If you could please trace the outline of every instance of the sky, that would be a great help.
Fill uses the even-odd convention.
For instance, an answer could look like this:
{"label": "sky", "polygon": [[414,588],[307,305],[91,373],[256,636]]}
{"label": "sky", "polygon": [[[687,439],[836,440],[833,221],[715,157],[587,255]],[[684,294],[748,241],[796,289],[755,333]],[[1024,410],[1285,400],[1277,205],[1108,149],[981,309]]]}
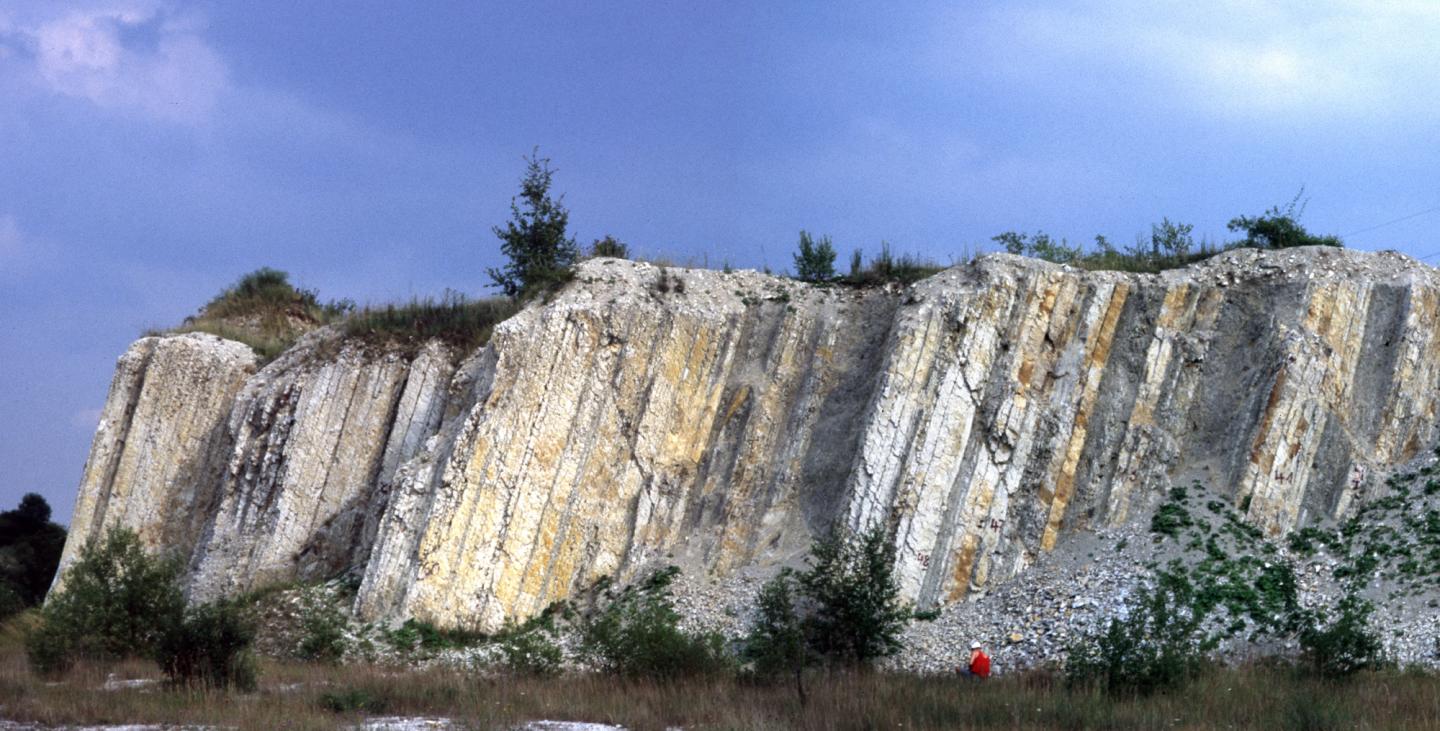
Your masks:
{"label": "sky", "polygon": [[580,243],[613,234],[641,254],[695,265],[788,268],[800,229],[830,235],[840,253],[890,247],[945,262],[995,248],[989,237],[1010,230],[1129,243],[1163,218],[1194,224],[1196,237],[1225,242],[1227,220],[1290,201],[1303,186],[1308,202],[1301,223],[1363,249],[1393,248],[1440,264],[1440,3],[1429,0],[998,2],[432,2],[269,0],[222,2],[0,0],[0,486],[0,510],[37,491],[67,520],[117,357],[146,328],[175,325],[244,272],[273,265],[324,296],[374,303],[454,290],[487,295],[486,269],[502,262],[491,227],[503,223],[532,150],[549,159]]}

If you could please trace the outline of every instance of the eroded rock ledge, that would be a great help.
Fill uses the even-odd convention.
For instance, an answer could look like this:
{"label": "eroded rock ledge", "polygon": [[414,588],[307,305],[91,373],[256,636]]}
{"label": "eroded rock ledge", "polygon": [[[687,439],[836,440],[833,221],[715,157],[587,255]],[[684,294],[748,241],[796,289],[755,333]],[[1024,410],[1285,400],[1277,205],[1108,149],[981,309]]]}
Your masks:
{"label": "eroded rock ledge", "polygon": [[1440,384],[1440,280],[1436,271],[1401,255],[1325,249],[1229,252],[1197,266],[1156,275],[1087,272],[1007,255],[989,255],[906,288],[815,287],[754,273],[671,269],[606,258],[586,262],[567,289],[498,326],[490,344],[459,362],[439,343],[411,355],[346,342],[334,331],[316,332],[260,371],[244,346],[201,334],[142,339],[121,358],[80,490],[66,562],[106,525],[135,527],[146,542],[189,557],[191,594],[211,598],[274,583],[351,573],[361,579],[357,609],[373,619],[409,618],[493,630],[608,576],[623,578],[654,560],[713,575],[791,562],[835,519],[856,527],[882,522],[893,528],[904,590],[922,606],[952,602],[1019,572],[1073,535],[1147,514],[1163,487],[1197,480],[1230,497],[1250,521],[1275,536],[1315,518],[1343,514],[1362,498],[1371,473],[1405,461],[1437,437]]}

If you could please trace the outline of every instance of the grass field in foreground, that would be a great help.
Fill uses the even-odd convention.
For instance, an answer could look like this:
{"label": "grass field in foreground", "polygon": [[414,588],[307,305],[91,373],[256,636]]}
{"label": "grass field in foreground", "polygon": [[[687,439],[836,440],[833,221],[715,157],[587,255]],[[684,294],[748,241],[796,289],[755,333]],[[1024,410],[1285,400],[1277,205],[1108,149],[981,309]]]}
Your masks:
{"label": "grass field in foreground", "polygon": [[0,648],[0,718],[56,725],[140,723],[201,724],[254,729],[327,729],[351,726],[368,715],[439,716],[454,719],[464,728],[511,728],[527,720],[571,720],[620,724],[634,729],[695,728],[752,729],[1393,729],[1440,729],[1440,676],[1415,672],[1365,673],[1341,684],[1299,677],[1288,669],[1256,667],[1214,671],[1180,693],[1117,701],[1092,693],[1068,692],[1047,673],[1019,674],[978,683],[958,678],[890,674],[816,673],[808,678],[809,702],[802,709],[791,685],[758,685],[732,680],[655,683],[588,675],[539,680],[441,670],[406,670],[373,666],[330,666],[262,661],[260,689],[254,694],[172,690],[157,683],[130,687],[115,680],[159,678],[151,662],[79,665],[62,683],[47,683],[29,674],[20,646],[13,639]]}

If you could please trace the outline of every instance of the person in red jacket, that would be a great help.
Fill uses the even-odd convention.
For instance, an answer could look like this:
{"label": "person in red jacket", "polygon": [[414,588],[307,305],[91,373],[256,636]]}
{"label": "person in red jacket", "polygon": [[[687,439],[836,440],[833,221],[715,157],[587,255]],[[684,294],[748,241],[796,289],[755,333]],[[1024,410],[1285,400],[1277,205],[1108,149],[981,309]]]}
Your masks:
{"label": "person in red jacket", "polygon": [[958,667],[957,672],[964,676],[982,679],[990,677],[991,671],[991,665],[990,658],[983,650],[982,646],[977,640],[970,645],[971,653],[968,666]]}

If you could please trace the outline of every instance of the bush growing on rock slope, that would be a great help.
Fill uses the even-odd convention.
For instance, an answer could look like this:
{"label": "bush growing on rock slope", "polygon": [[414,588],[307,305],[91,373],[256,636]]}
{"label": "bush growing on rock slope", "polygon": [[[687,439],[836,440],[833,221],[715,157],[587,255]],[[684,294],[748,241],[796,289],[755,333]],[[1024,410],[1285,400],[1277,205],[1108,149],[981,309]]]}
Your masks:
{"label": "bush growing on rock slope", "polygon": [[877,659],[895,654],[901,649],[900,635],[912,615],[911,608],[901,601],[899,585],[894,576],[895,548],[882,526],[857,534],[841,529],[834,530],[812,546],[808,569],[799,576],[799,582],[808,601],[808,613],[805,622],[808,643],[820,655],[841,663],[867,665]]}
{"label": "bush growing on rock slope", "polygon": [[1338,614],[1333,621],[1321,626],[1328,617],[1323,613],[1300,632],[1299,638],[1304,658],[1313,672],[1324,677],[1337,678],[1344,677],[1364,669],[1377,667],[1380,663],[1381,645],[1379,638],[1372,630],[1369,622],[1373,607],[1372,603],[1353,595],[1341,599],[1337,606]]}
{"label": "bush growing on rock slope", "polygon": [[1065,669],[1067,685],[1074,687],[1096,687],[1114,696],[1147,695],[1156,691],[1178,688],[1199,674],[1204,665],[1205,654],[1215,646],[1217,640],[1205,636],[1201,629],[1206,615],[1195,610],[1191,588],[1183,582],[1163,581],[1139,591],[1129,616],[1111,620],[1104,632],[1083,639],[1070,647]]}
{"label": "bush growing on rock slope", "polygon": [[717,633],[691,633],[679,629],[679,616],[670,597],[670,586],[679,571],[677,567],[671,567],[652,574],[647,580],[614,596],[608,604],[583,625],[583,651],[597,665],[607,671],[626,676],[661,679],[722,674],[730,669],[731,661],[723,646],[723,639]]}
{"label": "bush growing on rock slope", "polygon": [[[1322,677],[1337,678],[1380,665],[1382,644],[1369,620],[1373,606],[1362,597],[1377,569],[1419,553],[1426,539],[1429,512],[1402,501],[1416,475],[1388,481],[1394,494],[1366,504],[1337,533],[1307,527],[1289,535],[1290,550],[1308,556],[1322,547],[1338,557],[1331,572],[1345,589],[1334,610],[1305,608],[1300,601],[1296,566],[1225,500],[1206,499],[1201,484],[1173,488],[1151,518],[1150,530],[1157,545],[1172,540],[1184,553],[1154,570],[1127,619],[1112,621],[1104,631],[1085,638],[1069,648],[1066,670],[1070,685],[1097,686],[1115,695],[1134,695],[1175,688],[1189,681],[1204,662],[1204,653],[1233,638],[1298,641],[1305,671]],[[1367,525],[1380,541],[1395,540],[1388,557],[1383,547],[1366,544],[1353,554],[1347,541]],[[1389,510],[1405,511],[1397,522],[1412,534],[1410,543],[1401,530],[1385,527],[1383,519]],[[1390,576],[1403,584],[1424,579],[1397,568]]]}

